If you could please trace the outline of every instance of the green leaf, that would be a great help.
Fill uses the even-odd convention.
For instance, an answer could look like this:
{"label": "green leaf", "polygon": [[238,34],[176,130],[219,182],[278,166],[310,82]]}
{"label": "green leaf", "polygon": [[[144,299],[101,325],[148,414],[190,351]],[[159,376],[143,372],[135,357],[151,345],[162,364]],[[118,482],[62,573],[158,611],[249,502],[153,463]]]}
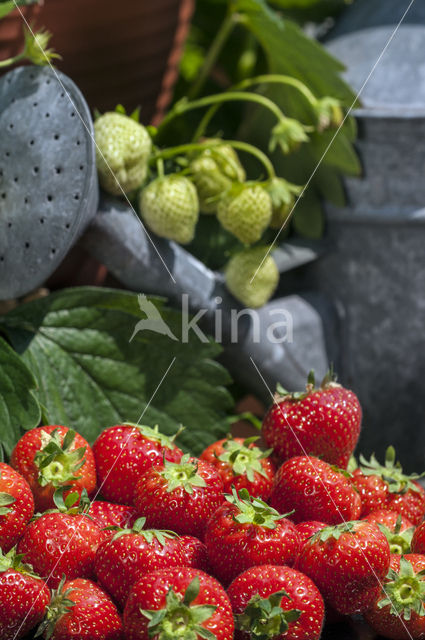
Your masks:
{"label": "green leaf", "polygon": [[29,429],[37,426],[40,420],[41,412],[40,407],[34,393],[36,385],[36,380],[22,358],[17,355],[4,339],[0,338],[0,440],[9,455],[21,434],[21,429]]}
{"label": "green leaf", "polygon": [[232,3],[236,10],[242,14],[243,23],[255,36],[263,48],[268,60],[269,72],[288,74],[305,82],[317,97],[328,95],[344,100],[354,100],[354,94],[338,74],[344,70],[344,66],[327,52],[320,44],[305,35],[295,23],[288,19],[284,19],[276,12],[266,5],[265,0],[236,0]]}
{"label": "green leaf", "polygon": [[294,210],[292,222],[294,230],[301,236],[314,239],[319,238],[323,235],[324,225],[324,214],[319,201],[312,189],[308,189],[299,200]]}
{"label": "green leaf", "polygon": [[[38,398],[47,411],[51,422],[72,427],[92,442],[103,428],[126,421],[137,422],[141,417],[144,424],[157,425],[164,434],[173,435],[183,423],[186,428],[179,437],[180,445],[197,453],[227,432],[226,412],[234,404],[225,386],[231,381],[226,370],[214,360],[222,349],[212,341],[203,342],[191,331],[186,344],[151,331],[139,331],[130,343],[137,322],[143,317],[135,293],[99,288],[81,287],[57,292],[45,298],[22,305],[0,318],[0,326],[35,377],[38,385]],[[150,298],[174,334],[180,337],[182,330],[182,314],[166,308],[162,300]],[[15,405],[13,415],[23,408]],[[160,382],[169,368],[165,381]],[[15,354],[15,361],[22,363]],[[18,434],[16,428],[13,441]]]}
{"label": "green leaf", "polygon": [[16,2],[11,0],[4,2],[0,2],[0,19],[4,17],[16,9],[17,6],[22,6],[34,4],[39,0],[16,0]]}

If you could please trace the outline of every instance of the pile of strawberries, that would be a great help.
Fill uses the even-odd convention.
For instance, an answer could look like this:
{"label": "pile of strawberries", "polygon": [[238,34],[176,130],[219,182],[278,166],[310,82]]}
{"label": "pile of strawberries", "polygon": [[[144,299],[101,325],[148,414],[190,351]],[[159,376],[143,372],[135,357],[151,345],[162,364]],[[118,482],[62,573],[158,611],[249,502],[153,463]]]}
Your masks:
{"label": "pile of strawberries", "polygon": [[269,450],[260,450],[256,438],[227,438],[210,445],[198,459],[187,455],[157,429],[128,423],[104,429],[92,447],[76,432],[61,425],[42,426],[27,432],[18,442],[8,464],[0,463],[0,640],[17,640],[35,628],[37,636],[59,640],[233,640],[319,640],[326,616],[362,614],[375,632],[396,640],[425,638],[425,493],[416,476],[405,476],[390,446],[383,466],[374,458],[357,462],[351,457],[360,433],[361,409],[355,394],[327,378],[317,390],[310,379],[304,393],[290,394],[282,390],[264,419],[261,435]]}

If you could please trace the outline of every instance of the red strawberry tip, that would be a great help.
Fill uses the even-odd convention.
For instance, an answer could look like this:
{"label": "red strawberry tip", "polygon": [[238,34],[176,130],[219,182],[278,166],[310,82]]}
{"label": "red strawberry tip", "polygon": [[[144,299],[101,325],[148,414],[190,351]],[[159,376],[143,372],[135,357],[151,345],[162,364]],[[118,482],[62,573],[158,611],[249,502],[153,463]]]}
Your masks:
{"label": "red strawberry tip", "polygon": [[287,632],[290,623],[297,621],[301,614],[301,611],[296,609],[286,610],[281,608],[281,602],[284,597],[291,599],[284,589],[270,595],[268,598],[262,599],[259,593],[253,596],[242,613],[235,616],[235,625],[237,629],[249,633],[252,640],[269,640],[279,637]]}
{"label": "red strawberry tip", "polygon": [[272,449],[264,451],[257,447],[250,447],[251,444],[259,439],[259,436],[255,436],[245,439],[242,443],[236,442],[230,435],[223,444],[224,452],[217,457],[219,461],[227,463],[232,469],[234,476],[246,475],[250,482],[254,482],[254,473],[256,472],[264,477],[268,477],[267,473],[261,464],[261,460],[267,457],[272,453]]}
{"label": "red strawberry tip", "polygon": [[360,464],[359,468],[363,475],[368,476],[375,475],[381,478],[386,484],[390,493],[404,494],[409,490],[416,492],[420,492],[421,488],[416,485],[414,481],[419,479],[425,476],[425,472],[418,474],[414,473],[409,475],[404,474],[400,461],[396,461],[396,453],[393,446],[389,446],[386,451],[384,466],[379,463],[374,454],[371,455],[370,460],[366,460],[362,454],[359,455]]}
{"label": "red strawberry tip", "polygon": [[148,610],[140,609],[141,613],[149,620],[148,627],[149,637],[154,637],[159,640],[203,638],[206,640],[216,640],[216,635],[202,626],[202,622],[208,620],[214,613],[217,608],[215,605],[195,605],[191,604],[195,600],[199,593],[200,588],[199,577],[196,576],[188,586],[183,597],[175,593],[171,587],[166,596],[166,604],[164,608],[159,610]]}
{"label": "red strawberry tip", "polygon": [[425,595],[425,582],[421,579],[425,574],[425,570],[415,573],[411,563],[402,556],[400,560],[400,568],[398,572],[390,569],[387,575],[388,581],[383,589],[385,597],[377,603],[378,609],[390,605],[390,614],[400,617],[402,615],[406,621],[410,620],[412,612],[420,616],[425,616],[425,609],[424,605]]}
{"label": "red strawberry tip", "polygon": [[159,431],[159,425],[155,425],[153,428],[146,425],[142,425],[135,423],[130,422],[126,422],[122,425],[132,427],[136,429],[145,437],[150,440],[158,442],[162,447],[172,449],[174,446],[175,441],[178,437],[184,430],[184,426],[180,425],[179,429],[171,437]]}
{"label": "red strawberry tip", "polygon": [[51,485],[55,487],[60,487],[67,483],[82,478],[76,475],[80,468],[86,463],[85,455],[87,447],[81,447],[73,450],[76,434],[75,430],[70,429],[67,431],[62,443],[59,431],[57,428],[49,434],[42,432],[42,448],[36,454],[33,461],[39,470],[38,481],[41,486]]}
{"label": "red strawberry tip", "polygon": [[45,640],[49,640],[53,634],[58,620],[75,606],[75,602],[69,597],[74,590],[73,588],[63,589],[67,577],[63,575],[60,583],[57,589],[53,590],[50,603],[47,607],[47,612],[44,619],[39,626],[34,636],[36,638],[42,636]]}
{"label": "red strawberry tip", "polygon": [[171,462],[164,459],[164,468],[159,473],[167,481],[167,493],[171,493],[177,488],[182,487],[184,491],[190,495],[194,494],[193,487],[206,487],[206,482],[198,473],[198,465],[196,461],[190,461],[190,454],[185,454],[178,463]]}
{"label": "red strawberry tip", "polygon": [[229,502],[236,505],[239,510],[239,514],[233,516],[234,520],[240,523],[245,523],[258,525],[270,529],[275,529],[278,521],[283,519],[294,513],[294,510],[285,514],[281,514],[276,510],[259,498],[251,496],[246,488],[240,489],[239,494],[236,489],[232,486],[232,494],[225,494],[225,499]]}

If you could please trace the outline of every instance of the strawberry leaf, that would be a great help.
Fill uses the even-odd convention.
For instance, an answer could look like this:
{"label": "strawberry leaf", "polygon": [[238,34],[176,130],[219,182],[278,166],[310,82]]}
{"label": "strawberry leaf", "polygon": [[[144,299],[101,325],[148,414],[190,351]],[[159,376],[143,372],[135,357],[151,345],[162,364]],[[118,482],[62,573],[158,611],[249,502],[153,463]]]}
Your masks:
{"label": "strawberry leaf", "polygon": [[[0,402],[0,439],[12,446],[20,435],[20,427],[31,428],[40,420],[40,407],[31,391],[35,379],[38,385],[37,398],[45,409],[51,423],[70,425],[92,443],[104,427],[129,421],[136,422],[143,416],[143,423],[153,426],[158,424],[160,431],[172,436],[184,423],[185,429],[178,438],[180,445],[196,454],[227,433],[226,412],[232,405],[231,397],[225,387],[231,381],[224,368],[214,360],[220,352],[220,347],[212,341],[203,342],[190,330],[187,343],[150,330],[140,331],[130,340],[142,315],[135,295],[129,292],[86,287],[58,291],[45,298],[24,304],[0,318],[0,330],[5,333],[22,360],[4,342],[0,343],[0,356],[5,362],[0,376],[8,376],[0,386],[0,399],[6,398],[6,407]],[[176,337],[182,335],[182,315],[166,308],[162,300],[149,298]]]}
{"label": "strawberry leaf", "polygon": [[7,453],[10,453],[21,434],[21,430],[35,427],[39,422],[41,414],[40,407],[34,392],[36,381],[33,375],[25,363],[0,336],[0,439]]}

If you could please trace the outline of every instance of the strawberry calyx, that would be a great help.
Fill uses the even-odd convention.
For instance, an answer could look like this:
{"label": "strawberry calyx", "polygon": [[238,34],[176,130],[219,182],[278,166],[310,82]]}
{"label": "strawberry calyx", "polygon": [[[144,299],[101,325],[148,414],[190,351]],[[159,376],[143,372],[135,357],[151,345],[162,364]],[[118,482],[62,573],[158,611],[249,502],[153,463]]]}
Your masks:
{"label": "strawberry calyx", "polygon": [[341,524],[325,527],[314,534],[309,539],[310,543],[314,543],[318,541],[325,542],[331,539],[338,540],[344,534],[355,534],[355,526],[359,521],[349,521]]}
{"label": "strawberry calyx", "polygon": [[401,555],[405,553],[409,553],[411,550],[411,543],[415,527],[413,526],[401,532],[401,516],[398,516],[393,531],[386,526],[377,522],[377,526],[386,537],[389,544],[391,553]]}
{"label": "strawberry calyx", "polygon": [[159,542],[161,546],[165,546],[168,539],[177,538],[178,534],[170,530],[148,529],[143,529],[146,522],[146,518],[142,517],[136,520],[131,528],[123,528],[116,526],[105,527],[104,530],[112,530],[116,532],[111,540],[115,540],[125,535],[134,534],[142,536],[149,545],[154,539]]}
{"label": "strawberry calyx", "polygon": [[76,433],[73,429],[68,430],[62,442],[59,430],[55,429],[51,434],[41,431],[41,441],[42,447],[36,454],[34,458],[34,462],[39,471],[38,477],[38,481],[41,486],[51,485],[55,487],[60,487],[67,483],[82,478],[76,474],[86,462],[85,456],[86,447],[74,448]]}
{"label": "strawberry calyx", "polygon": [[64,574],[57,589],[52,591],[51,600],[47,608],[45,617],[39,626],[34,637],[38,637],[43,636],[44,640],[49,640],[53,635],[58,620],[64,615],[70,612],[75,605],[75,602],[69,597],[75,589],[69,588],[65,590],[63,589],[66,580],[66,576]]}
{"label": "strawberry calyx", "polygon": [[32,565],[28,564],[23,561],[25,554],[18,554],[14,546],[8,553],[4,554],[0,548],[0,573],[2,573],[12,569],[26,575],[30,576],[34,578],[40,579],[40,576],[34,573]]}
{"label": "strawberry calyx", "polygon": [[[9,505],[12,505],[16,500],[17,499],[10,494],[6,492],[0,492],[0,516],[2,516],[6,515],[12,511],[12,507]],[[1,479],[1,473],[0,475],[0,481]]]}
{"label": "strawberry calyx", "polygon": [[150,621],[147,626],[149,637],[159,640],[197,640],[201,638],[208,640],[216,640],[216,635],[201,625],[212,616],[217,608],[215,605],[192,605],[198,595],[200,588],[199,577],[196,576],[187,587],[184,596],[175,593],[171,587],[167,594],[165,608],[158,610],[148,610],[140,609],[141,613]]}
{"label": "strawberry calyx", "polygon": [[254,474],[257,473],[267,478],[267,474],[260,461],[271,454],[272,450],[263,451],[257,447],[250,447],[251,444],[259,439],[259,436],[254,436],[244,440],[243,443],[238,443],[230,437],[223,444],[224,451],[221,455],[217,456],[218,460],[227,463],[232,469],[234,476],[245,475],[249,481],[253,482],[255,478]]}
{"label": "strawberry calyx", "polygon": [[281,603],[284,597],[291,599],[284,589],[272,594],[267,598],[262,599],[260,595],[256,594],[249,602],[242,614],[235,615],[235,625],[238,630],[244,631],[249,633],[252,640],[269,640],[279,637],[287,632],[291,623],[297,621],[301,614],[301,611],[296,609],[287,610],[281,609]]}
{"label": "strawberry calyx", "polygon": [[316,391],[323,391],[330,388],[341,387],[336,381],[337,378],[332,366],[325,375],[319,387],[316,387],[315,374],[313,370],[310,371],[308,375],[307,382],[305,390],[292,392],[287,390],[278,382],[276,386],[276,392],[274,396],[274,402],[277,403],[284,401],[299,401],[304,399]]}
{"label": "strawberry calyx", "polygon": [[232,487],[232,494],[226,494],[225,499],[232,504],[236,505],[240,512],[232,518],[237,522],[243,524],[250,524],[259,526],[270,529],[276,529],[277,522],[291,515],[294,511],[282,515],[279,512],[257,497],[251,497],[247,489],[243,488],[238,493],[234,487]]}
{"label": "strawberry calyx", "polygon": [[371,476],[375,475],[381,478],[386,484],[390,493],[404,494],[409,490],[420,492],[421,488],[416,485],[414,481],[419,479],[425,475],[425,472],[421,474],[415,474],[405,475],[400,462],[396,460],[396,453],[393,446],[389,446],[386,451],[384,465],[380,465],[373,453],[369,461],[365,459],[361,454],[359,457],[360,463],[359,470],[366,476]]}
{"label": "strawberry calyx", "polygon": [[63,486],[56,490],[53,496],[53,500],[56,508],[46,510],[41,513],[34,514],[32,521],[38,519],[46,514],[59,513],[70,515],[85,515],[92,520],[93,519],[88,512],[90,508],[91,503],[85,488],[81,493],[81,495],[75,491],[65,496],[65,493],[73,487],[69,486]]}
{"label": "strawberry calyx", "polygon": [[184,429],[181,425],[177,432],[171,437],[159,432],[159,427],[160,426],[156,425],[152,428],[146,425],[142,425],[130,422],[125,422],[123,426],[129,426],[134,428],[138,430],[142,436],[143,436],[147,439],[157,442],[164,448],[173,449],[175,445],[174,443],[176,438],[181,434]]}
{"label": "strawberry calyx", "polygon": [[194,487],[205,487],[207,482],[198,473],[198,465],[196,461],[194,462],[189,461],[190,457],[190,454],[185,454],[178,463],[170,462],[164,459],[164,468],[158,473],[163,477],[167,484],[167,493],[170,493],[180,487],[191,496],[194,492]]}
{"label": "strawberry calyx", "polygon": [[425,597],[425,570],[415,573],[411,563],[402,556],[400,560],[400,568],[398,572],[390,569],[387,575],[387,581],[383,590],[385,597],[377,603],[378,608],[382,608],[386,606],[390,605],[390,613],[399,617],[402,615],[405,620],[409,621],[413,612],[420,616],[425,616],[425,609],[424,605]]}

